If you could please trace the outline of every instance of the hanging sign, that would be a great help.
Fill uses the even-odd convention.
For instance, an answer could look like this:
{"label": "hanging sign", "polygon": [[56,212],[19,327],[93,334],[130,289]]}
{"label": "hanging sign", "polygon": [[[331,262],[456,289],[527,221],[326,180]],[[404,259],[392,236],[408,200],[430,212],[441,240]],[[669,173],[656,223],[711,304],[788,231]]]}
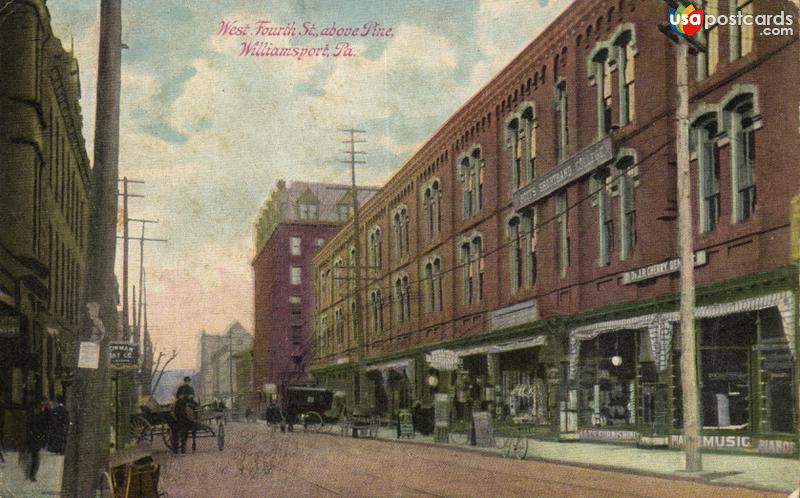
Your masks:
{"label": "hanging sign", "polygon": [[433,368],[439,370],[455,370],[459,368],[461,364],[461,357],[453,351],[441,349],[426,354],[426,362]]}
{"label": "hanging sign", "polygon": [[[664,275],[680,271],[680,262],[679,258],[670,260],[629,271],[623,273],[623,279],[622,283],[625,285],[658,277]],[[694,267],[706,265],[707,261],[706,251],[702,250],[694,253]]]}
{"label": "hanging sign", "polygon": [[98,369],[99,365],[100,349],[99,343],[83,341],[80,344],[78,368],[89,369]]}
{"label": "hanging sign", "polygon": [[138,355],[137,346],[134,344],[126,342],[113,342],[109,344],[109,353],[111,365],[118,366],[137,366]]}

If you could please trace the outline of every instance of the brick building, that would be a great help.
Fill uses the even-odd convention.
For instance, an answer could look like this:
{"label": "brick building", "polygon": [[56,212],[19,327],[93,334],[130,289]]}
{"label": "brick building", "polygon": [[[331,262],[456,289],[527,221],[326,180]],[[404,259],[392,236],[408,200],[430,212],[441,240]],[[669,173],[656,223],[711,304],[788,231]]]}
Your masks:
{"label": "brick building", "polygon": [[66,393],[71,376],[73,339],[77,334],[81,286],[85,271],[91,192],[90,166],[82,134],[81,93],[77,61],[52,34],[49,13],[43,0],[19,2],[0,14],[0,74],[8,77],[0,78],[0,408],[0,423],[4,443],[9,447],[22,442],[25,406],[44,395],[52,398]]}
{"label": "brick building", "polygon": [[[679,360],[675,150],[675,47],[657,28],[668,19],[666,4],[656,0],[577,1],[441,126],[362,210],[360,218],[366,282],[363,287],[364,363],[359,369],[352,319],[352,286],[342,286],[338,264],[350,254],[349,222],[314,257],[317,293],[313,376],[318,384],[346,392],[352,405],[358,396],[374,411],[388,415],[417,401],[430,406],[436,393],[450,393],[457,416],[479,406],[492,412],[499,423],[524,422],[565,439],[596,439],[678,447],[681,443],[681,404]],[[796,453],[798,432],[797,303],[797,265],[790,255],[790,202],[800,191],[797,157],[800,94],[797,35],[764,36],[753,26],[717,26],[706,33],[709,52],[690,59],[691,132],[700,388],[705,445],[777,453]],[[744,14],[799,14],[790,1],[736,2]],[[432,368],[444,359],[458,364],[454,372]],[[706,10],[719,13],[728,2],[708,1]]]}
{"label": "brick building", "polygon": [[[311,258],[328,237],[330,237],[352,213],[352,197],[348,186],[294,181],[287,186],[285,181],[279,180],[261,210],[255,225],[255,255],[253,259],[255,312],[255,335],[253,349],[253,371],[254,387],[258,390],[264,383],[305,383],[308,379],[310,325],[314,309],[311,276]],[[377,188],[359,187],[359,202],[362,203],[376,192]]]}

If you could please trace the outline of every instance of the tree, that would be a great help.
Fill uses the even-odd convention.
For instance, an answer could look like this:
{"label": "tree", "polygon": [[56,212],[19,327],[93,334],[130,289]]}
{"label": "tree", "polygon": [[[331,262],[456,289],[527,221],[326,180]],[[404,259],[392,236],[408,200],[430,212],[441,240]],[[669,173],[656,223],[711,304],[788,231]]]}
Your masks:
{"label": "tree", "polygon": [[[171,353],[167,356],[163,351],[160,350],[156,358],[154,352],[154,367],[147,380],[149,385],[151,385],[151,393],[155,393],[160,382],[168,365],[177,357],[178,353],[176,349],[173,349]],[[155,382],[151,379],[157,375]]]}

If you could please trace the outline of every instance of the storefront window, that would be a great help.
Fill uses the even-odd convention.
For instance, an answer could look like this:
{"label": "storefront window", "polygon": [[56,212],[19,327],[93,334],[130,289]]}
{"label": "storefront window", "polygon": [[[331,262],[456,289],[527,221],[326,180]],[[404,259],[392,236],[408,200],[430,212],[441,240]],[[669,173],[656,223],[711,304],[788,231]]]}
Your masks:
{"label": "storefront window", "polygon": [[792,387],[794,376],[794,357],[787,341],[780,315],[777,308],[770,308],[759,312],[758,319],[759,342],[760,380],[763,404],[762,411],[763,415],[762,428],[763,432],[794,432],[794,423],[795,391]]}
{"label": "storefront window", "polygon": [[636,331],[626,330],[599,335],[594,339],[582,342],[580,352],[580,405],[579,424],[585,426],[623,426],[635,423],[635,411],[636,347]]}
{"label": "storefront window", "polygon": [[703,426],[707,428],[732,429],[750,429],[750,383],[749,376],[750,350],[755,338],[756,324],[756,316],[753,312],[699,320],[700,350],[699,358],[700,364],[701,401]]}

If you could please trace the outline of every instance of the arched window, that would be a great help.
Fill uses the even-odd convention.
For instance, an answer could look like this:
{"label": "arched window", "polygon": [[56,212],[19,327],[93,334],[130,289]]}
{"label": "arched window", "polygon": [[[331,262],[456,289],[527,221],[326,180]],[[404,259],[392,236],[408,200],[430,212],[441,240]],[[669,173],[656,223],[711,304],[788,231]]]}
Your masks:
{"label": "arched window", "polygon": [[462,210],[463,218],[466,219],[476,214],[481,210],[483,202],[484,162],[481,156],[481,152],[480,147],[474,146],[468,155],[462,155],[457,163],[462,184]]}
{"label": "arched window", "polygon": [[334,312],[334,330],[336,339],[338,344],[342,344],[344,341],[344,326],[342,316],[342,312],[340,308],[336,308]]}
{"label": "arched window", "polygon": [[636,208],[636,202],[635,189],[639,183],[639,178],[638,167],[633,156],[624,156],[616,162],[616,175],[618,176],[619,192],[620,230],[620,259],[625,260],[631,257],[637,241]]}
{"label": "arched window", "polygon": [[758,117],[755,111],[752,94],[745,94],[732,100],[725,109],[730,125],[729,135],[732,143],[732,175],[734,197],[734,205],[733,222],[741,222],[751,218],[756,206],[755,164],[756,156],[756,125],[758,121]]}
{"label": "arched window", "polygon": [[610,262],[614,244],[614,220],[613,211],[611,205],[611,192],[616,189],[610,167],[602,167],[597,170],[592,177],[592,192],[594,192],[595,200],[598,211],[598,258],[597,262],[599,266],[607,266]]}
{"label": "arched window", "polygon": [[619,126],[621,127],[626,125],[634,120],[635,110],[635,50],[632,31],[626,30],[621,33],[614,42],[617,53],[619,100]]}
{"label": "arched window", "polygon": [[440,185],[438,180],[434,180],[425,190],[423,196],[423,207],[426,213],[428,234],[428,241],[436,240],[440,232],[441,216],[441,194]]}
{"label": "arched window", "polygon": [[475,235],[470,238],[465,240],[461,244],[462,278],[462,301],[466,304],[470,304],[479,302],[483,296],[484,275],[485,265],[484,267],[483,245],[481,235]]}
{"label": "arched window", "polygon": [[345,277],[342,271],[343,263],[342,259],[337,259],[334,264],[332,288],[332,301],[335,300],[340,296],[342,287],[341,283],[345,278]]}
{"label": "arched window", "polygon": [[608,49],[604,48],[596,53],[592,60],[597,97],[596,108],[598,137],[603,137],[611,131],[612,123],[612,113],[613,83],[612,64]]}
{"label": "arched window", "polygon": [[699,221],[700,232],[712,231],[720,221],[720,162],[717,138],[719,131],[715,115],[709,114],[697,119],[693,125],[691,135],[692,149],[696,154],[698,162],[698,174],[700,206]]}
{"label": "arched window", "polygon": [[376,226],[369,232],[369,264],[375,269],[382,267],[382,232],[380,228]]}
{"label": "arched window", "polygon": [[428,261],[425,267],[427,307],[427,312],[436,312],[442,310],[441,270],[441,260],[437,257],[432,260]]}
{"label": "arched window", "polygon": [[410,316],[410,304],[409,279],[407,275],[398,275],[395,280],[395,294],[394,299],[395,303],[395,323],[402,324],[408,321]]}
{"label": "arched window", "polygon": [[513,114],[506,126],[506,143],[511,152],[512,190],[517,190],[531,181],[535,174],[535,161],[537,152],[536,141],[536,124],[534,118],[533,108],[529,105],[523,105],[521,112]]}
{"label": "arched window", "polygon": [[371,319],[371,328],[374,334],[381,334],[383,330],[383,306],[381,294],[381,289],[374,289],[370,295]]}
{"label": "arched window", "polygon": [[395,236],[395,257],[398,259],[407,255],[409,246],[409,236],[408,225],[409,221],[407,208],[403,206],[396,209],[393,216],[393,225]]}

